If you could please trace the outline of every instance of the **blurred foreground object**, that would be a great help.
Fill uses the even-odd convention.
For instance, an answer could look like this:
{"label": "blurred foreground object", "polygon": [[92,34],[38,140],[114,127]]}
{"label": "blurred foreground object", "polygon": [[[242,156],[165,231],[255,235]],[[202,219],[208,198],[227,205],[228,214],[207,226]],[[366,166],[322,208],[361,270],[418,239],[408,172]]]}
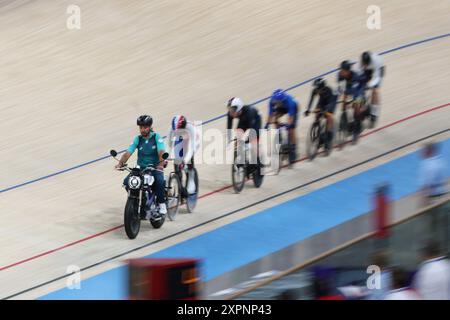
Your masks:
{"label": "blurred foreground object", "polygon": [[423,197],[423,205],[428,205],[431,199],[439,197],[447,193],[446,186],[447,181],[446,172],[447,164],[444,158],[439,153],[438,146],[435,142],[431,142],[424,146],[422,155],[423,159],[420,164],[419,173],[419,187]]}
{"label": "blurred foreground object", "polygon": [[403,269],[395,267],[392,271],[393,285],[394,289],[392,290],[386,295],[385,300],[420,300],[421,298],[416,291],[408,287],[407,278],[407,272]]}
{"label": "blurred foreground object", "polygon": [[423,252],[424,259],[413,281],[413,287],[424,300],[450,300],[450,260],[440,252],[438,245],[434,242],[430,242],[425,248]]}
{"label": "blurred foreground object", "polygon": [[136,300],[172,300],[187,299],[194,300],[200,298],[200,287],[201,281],[200,274],[200,261],[196,259],[160,259],[156,258],[148,259],[143,258],[141,259],[133,259],[129,260],[129,299]]}

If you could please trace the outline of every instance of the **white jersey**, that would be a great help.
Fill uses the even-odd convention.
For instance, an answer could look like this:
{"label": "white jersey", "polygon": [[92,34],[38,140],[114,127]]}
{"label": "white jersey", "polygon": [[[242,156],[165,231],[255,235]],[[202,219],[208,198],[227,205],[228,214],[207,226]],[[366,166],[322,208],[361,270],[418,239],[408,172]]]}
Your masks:
{"label": "white jersey", "polygon": [[450,300],[450,261],[443,257],[428,260],[423,263],[416,274],[413,283],[414,289],[421,295],[424,300]]}
{"label": "white jersey", "polygon": [[371,61],[369,65],[367,66],[362,66],[362,64],[359,65],[360,72],[363,73],[366,71],[371,70],[372,72],[372,76],[371,80],[367,83],[367,88],[371,88],[375,87],[379,85],[383,76],[382,72],[384,67],[384,62],[381,56],[375,53],[371,53]]}
{"label": "white jersey", "polygon": [[406,288],[402,288],[400,289],[394,290],[387,294],[387,295],[384,300],[421,300],[421,297],[414,291]]}
{"label": "white jersey", "polygon": [[419,170],[419,179],[418,184],[421,189],[425,188],[428,192],[427,196],[438,196],[447,193],[446,187],[447,179],[447,165],[444,159],[441,155],[436,155],[436,156],[425,159],[420,163]]}
{"label": "white jersey", "polygon": [[185,129],[171,130],[168,138],[169,140],[169,150],[173,151],[173,156],[176,161],[184,161],[185,163],[189,163],[199,147],[200,141],[199,131],[197,127],[190,122],[187,122]]}

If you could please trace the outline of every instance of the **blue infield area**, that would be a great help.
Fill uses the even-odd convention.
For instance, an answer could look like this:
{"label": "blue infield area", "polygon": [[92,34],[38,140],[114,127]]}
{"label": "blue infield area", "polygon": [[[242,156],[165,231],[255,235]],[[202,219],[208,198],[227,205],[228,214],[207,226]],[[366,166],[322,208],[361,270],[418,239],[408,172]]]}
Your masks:
{"label": "blue infield area", "polygon": [[[390,184],[390,196],[392,200],[397,200],[417,191],[417,174],[420,158],[419,152],[414,152],[372,169],[255,214],[150,255],[147,257],[190,257],[203,259],[203,280],[208,281],[220,275],[252,262],[304,239],[368,212],[372,209],[372,197],[375,188],[382,183]],[[44,300],[61,299],[127,299],[127,266],[119,267],[82,281],[80,290],[62,289],[39,298]],[[447,162],[450,158],[450,139],[440,143],[440,149]],[[447,175],[450,176],[450,166],[447,166]]]}

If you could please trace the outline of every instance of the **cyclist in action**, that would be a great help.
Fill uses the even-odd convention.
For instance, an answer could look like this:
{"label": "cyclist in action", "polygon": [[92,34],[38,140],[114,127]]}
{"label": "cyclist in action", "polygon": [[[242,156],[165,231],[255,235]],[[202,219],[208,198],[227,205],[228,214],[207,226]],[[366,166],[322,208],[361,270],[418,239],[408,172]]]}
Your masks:
{"label": "cyclist in action", "polygon": [[379,116],[380,110],[380,98],[379,89],[383,78],[385,73],[385,68],[383,60],[380,55],[367,51],[361,55],[361,59],[360,64],[361,71],[366,77],[368,81],[367,87],[371,92],[370,110],[371,120],[371,127],[374,127],[377,120]]}
{"label": "cyclist in action", "polygon": [[[251,152],[250,171],[256,170],[261,164],[259,156],[259,136],[262,122],[261,117],[257,109],[249,105],[244,105],[243,101],[240,98],[234,97],[228,100],[227,106],[228,110],[227,117],[227,140],[230,144],[233,125],[233,121],[235,118],[239,119],[237,126],[238,136],[242,136],[249,131],[249,142],[251,146]],[[258,160],[256,165],[254,159]]]}
{"label": "cyclist in action", "polygon": [[[304,114],[307,117],[310,113],[311,107],[314,99],[317,94],[319,98],[316,108],[318,111],[322,112],[326,118],[327,122],[327,129],[325,143],[326,155],[330,154],[332,139],[333,141],[334,121],[333,116],[337,102],[337,96],[329,86],[327,86],[326,82],[323,78],[319,78],[313,81],[313,88],[307,109]],[[317,113],[317,117],[320,115]]]}
{"label": "cyclist in action", "polygon": [[353,132],[353,143],[356,143],[362,130],[362,115],[368,111],[361,108],[365,107],[362,104],[365,89],[367,81],[365,75],[356,72],[352,70],[352,64],[349,60],[344,60],[340,66],[340,70],[338,73],[338,93],[343,96],[343,112],[345,112],[347,103],[347,97],[351,95],[353,100],[352,105],[354,116],[354,120],[355,126]]}
{"label": "cyclist in action", "polygon": [[[123,167],[137,148],[138,154],[137,164],[142,170],[151,165],[155,166],[159,171],[152,171],[151,173],[155,179],[153,186],[156,197],[159,204],[159,213],[163,215],[167,213],[167,210],[165,202],[165,188],[164,173],[162,172],[167,162],[161,157],[165,152],[165,145],[163,140],[160,135],[152,130],[153,120],[151,116],[147,115],[142,115],[137,120],[137,124],[139,127],[140,135],[136,136],[131,144],[121,158],[115,168],[119,169]],[[128,186],[129,174],[125,179],[123,183],[128,193]]]}
{"label": "cyclist in action", "polygon": [[173,117],[171,124],[171,130],[168,137],[169,145],[169,150],[173,151],[174,157],[174,167],[175,171],[179,176],[181,182],[182,173],[181,171],[187,166],[189,178],[186,191],[190,194],[195,193],[196,188],[194,180],[194,155],[197,150],[200,139],[198,131],[195,125],[187,120],[185,116],[181,115],[177,115]]}
{"label": "cyclist in action", "polygon": [[271,124],[275,124],[278,129],[279,125],[279,118],[287,114],[288,116],[288,123],[287,121],[289,139],[291,147],[289,155],[289,160],[290,164],[295,162],[297,153],[296,152],[297,139],[296,138],[296,129],[299,109],[300,107],[296,100],[292,96],[287,94],[281,89],[278,89],[273,92],[269,102],[269,106],[268,119],[265,128],[268,129]]}

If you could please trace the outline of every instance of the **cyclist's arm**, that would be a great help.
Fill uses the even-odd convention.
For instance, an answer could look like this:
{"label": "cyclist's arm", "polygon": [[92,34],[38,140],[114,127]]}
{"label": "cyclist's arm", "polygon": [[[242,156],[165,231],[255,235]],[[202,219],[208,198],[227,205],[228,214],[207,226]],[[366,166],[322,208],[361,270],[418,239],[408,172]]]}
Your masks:
{"label": "cyclist's arm", "polygon": [[348,81],[339,75],[339,73],[338,72],[337,81],[337,90],[339,95],[341,95],[345,93],[347,91]]}
{"label": "cyclist's arm", "polygon": [[231,139],[231,133],[232,135],[231,131],[233,122],[233,118],[231,116],[229,112],[227,114],[227,141],[230,141]]}
{"label": "cyclist's arm", "polygon": [[347,104],[347,99],[348,95],[346,91],[344,91],[344,93],[342,95],[342,104],[344,108]]}
{"label": "cyclist's arm", "polygon": [[274,110],[273,106],[272,101],[269,101],[269,109],[268,116],[266,124],[266,128],[271,124],[275,122],[274,119]]}
{"label": "cyclist's arm", "polygon": [[288,120],[288,128],[290,129],[294,129],[295,125],[295,118],[297,113],[300,112],[300,104],[299,104],[295,101],[291,100],[290,103],[288,114],[289,115]]}
{"label": "cyclist's arm", "polygon": [[375,68],[377,69],[373,70],[372,76],[370,80],[367,84],[367,86],[368,88],[372,88],[376,86],[379,83],[380,79],[380,70],[379,68]]}
{"label": "cyclist's arm", "polygon": [[307,109],[306,111],[309,112],[311,109],[312,104],[316,94],[316,92],[317,91],[313,90],[310,97]]}
{"label": "cyclist's arm", "polygon": [[337,89],[338,97],[341,96],[342,96],[343,104],[345,106],[349,90],[349,81],[339,76],[338,77],[337,81],[338,85],[338,91]]}
{"label": "cyclist's arm", "polygon": [[294,123],[295,117],[293,116],[289,116],[288,119],[287,123],[288,125],[288,129],[294,129]]}
{"label": "cyclist's arm", "polygon": [[120,167],[123,167],[131,156],[132,154],[127,151],[122,155],[122,156],[120,160],[119,159],[119,163]]}
{"label": "cyclist's arm", "polygon": [[165,152],[165,146],[164,141],[158,133],[155,133],[155,140],[156,142],[159,159],[159,165],[161,165],[162,164],[164,160],[162,156]]}
{"label": "cyclist's arm", "polygon": [[188,150],[183,160],[184,160],[185,163],[188,163],[190,161],[194,154],[195,146],[195,128],[193,125],[189,124],[186,127],[187,131],[189,135],[188,140]]}
{"label": "cyclist's arm", "polygon": [[120,166],[124,166],[129,159],[135,151],[139,143],[139,136],[136,136],[133,141],[130,145],[125,153],[124,153],[119,161]]}
{"label": "cyclist's arm", "polygon": [[174,150],[173,147],[174,149],[175,140],[174,142],[175,136],[175,131],[173,130],[171,130],[167,138],[167,143],[169,151],[169,152],[171,155]]}
{"label": "cyclist's arm", "polygon": [[371,72],[371,76],[367,85],[370,88],[372,88],[378,84],[380,80],[381,76],[381,71],[382,63],[381,59],[378,55],[374,54],[372,56],[372,61],[370,67]]}

